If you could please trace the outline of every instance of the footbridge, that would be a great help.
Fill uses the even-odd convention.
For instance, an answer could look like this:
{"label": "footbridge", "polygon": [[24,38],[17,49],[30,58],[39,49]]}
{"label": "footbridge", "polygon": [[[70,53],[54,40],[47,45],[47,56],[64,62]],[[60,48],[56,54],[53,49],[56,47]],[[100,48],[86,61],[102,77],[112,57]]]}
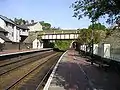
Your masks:
{"label": "footbridge", "polygon": [[45,31],[40,31],[41,37],[42,35],[42,40],[76,40],[78,38],[80,31],[78,30],[56,30],[52,31],[54,30],[48,30],[50,31],[47,30]]}
{"label": "footbridge", "polygon": [[[57,40],[70,40],[74,41],[77,40],[80,33],[80,30],[45,30],[43,31],[31,32],[29,36],[31,37],[28,39],[32,39],[34,38],[32,37],[37,38],[37,39],[35,39],[33,43],[35,47],[36,48],[40,48],[38,47],[43,48],[50,48],[50,44],[51,42],[55,42]],[[41,41],[38,40],[39,37],[41,40]]]}

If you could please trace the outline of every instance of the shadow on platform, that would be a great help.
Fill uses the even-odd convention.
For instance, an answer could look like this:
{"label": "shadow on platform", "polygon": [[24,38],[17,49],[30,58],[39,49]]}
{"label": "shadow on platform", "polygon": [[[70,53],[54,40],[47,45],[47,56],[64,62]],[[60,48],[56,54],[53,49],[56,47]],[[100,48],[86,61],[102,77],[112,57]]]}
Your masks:
{"label": "shadow on platform", "polygon": [[[87,63],[88,64],[82,63],[78,63],[82,61],[81,60],[77,61],[73,60],[76,62],[61,62],[58,67],[56,71],[55,75],[53,79],[53,82],[50,84],[55,84],[55,85],[60,87],[64,87],[65,90],[92,90],[92,88],[96,88],[98,90],[120,90],[120,85],[119,80],[120,82],[120,76],[113,71],[109,71],[107,72],[98,67],[95,66]],[[83,69],[87,76],[87,78],[85,75],[81,69],[81,68]],[[90,85],[89,81],[92,82],[92,85]]]}

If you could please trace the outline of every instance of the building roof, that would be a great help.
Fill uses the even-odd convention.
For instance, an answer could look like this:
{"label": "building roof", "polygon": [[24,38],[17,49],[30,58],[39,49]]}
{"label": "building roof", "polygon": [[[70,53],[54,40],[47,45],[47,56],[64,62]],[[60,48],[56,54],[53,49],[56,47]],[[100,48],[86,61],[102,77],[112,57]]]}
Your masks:
{"label": "building roof", "polygon": [[18,25],[12,20],[7,18],[7,17],[0,15],[0,18],[6,22],[10,23],[22,29],[30,29],[26,26],[28,25]]}
{"label": "building roof", "polygon": [[37,24],[37,22],[29,24],[26,24],[26,26],[35,26],[33,25]]}
{"label": "building roof", "polygon": [[0,18],[6,22],[10,23],[14,25],[15,25],[14,21],[12,21],[12,20],[7,18],[7,17],[0,15]]}
{"label": "building roof", "polygon": [[26,29],[29,30],[29,28],[25,25],[17,25],[18,27],[22,29]]}
{"label": "building roof", "polygon": [[3,32],[8,33],[6,30],[0,27],[0,32]]}
{"label": "building roof", "polygon": [[23,41],[26,43],[31,43],[38,37],[35,35],[30,35]]}
{"label": "building roof", "polygon": [[4,34],[0,33],[0,38],[4,40],[6,42],[13,42],[11,40],[7,38]]}
{"label": "building roof", "polygon": [[[23,41],[26,43],[32,43],[36,38],[37,40],[37,37],[38,33],[34,32],[30,32],[32,33],[29,33],[28,37]],[[41,39],[40,41],[42,42]]]}

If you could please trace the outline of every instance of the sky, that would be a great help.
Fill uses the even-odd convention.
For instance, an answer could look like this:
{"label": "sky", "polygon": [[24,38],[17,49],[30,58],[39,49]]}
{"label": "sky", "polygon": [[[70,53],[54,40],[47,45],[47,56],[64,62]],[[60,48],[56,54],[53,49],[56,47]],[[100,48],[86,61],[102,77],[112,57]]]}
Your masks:
{"label": "sky", "polygon": [[[22,18],[26,20],[27,20],[44,21],[49,23],[53,26],[51,27],[59,27],[63,29],[73,29],[84,28],[88,28],[88,27],[91,23],[89,19],[86,17],[83,18],[79,20],[76,18],[72,17],[74,12],[73,11],[71,7],[70,9],[70,5],[76,0],[0,0],[0,14],[12,19],[17,18]],[[105,24],[108,28],[108,25],[106,24],[104,19],[100,19],[99,21],[103,24]]]}

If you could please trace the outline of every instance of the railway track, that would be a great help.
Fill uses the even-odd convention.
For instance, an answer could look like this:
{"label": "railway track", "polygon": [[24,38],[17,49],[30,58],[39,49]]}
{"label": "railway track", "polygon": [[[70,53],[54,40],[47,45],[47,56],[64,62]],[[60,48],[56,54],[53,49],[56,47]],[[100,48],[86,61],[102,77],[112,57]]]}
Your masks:
{"label": "railway track", "polygon": [[[35,90],[43,90],[44,87],[49,77],[52,72],[53,69],[57,62],[56,62],[52,65],[51,66],[49,70],[48,70],[42,78],[41,80],[37,86]],[[58,60],[60,58],[61,54],[53,58],[56,59]]]}
{"label": "railway track", "polygon": [[[42,53],[46,53],[44,52],[38,52],[34,53],[22,55],[20,53],[19,55],[15,56],[14,55],[9,58],[8,56],[8,59],[6,55],[6,59],[1,59],[0,57],[0,66],[5,65],[3,64],[8,64],[13,62],[21,60],[29,57],[32,56]],[[46,50],[46,52],[47,52],[47,51]],[[49,51],[48,50],[48,52],[49,52]]]}
{"label": "railway track", "polygon": [[23,60],[32,58],[33,57],[38,55],[47,53],[48,52],[53,52],[51,51],[48,51],[44,52],[38,52],[34,54],[23,55],[19,55],[16,59],[16,57],[14,58],[9,59],[9,58],[5,60],[0,60],[0,67],[6,66],[14,63],[23,61]]}
{"label": "railway track", "polygon": [[[43,83],[46,83],[44,81],[49,77],[47,77],[50,73],[50,72],[52,69],[55,63],[49,66],[50,67],[46,66],[48,67],[48,70],[44,71],[46,70],[44,69],[47,64],[48,65],[51,61],[52,59],[54,61],[56,58],[57,57],[61,55],[62,54],[57,54],[45,60],[44,62],[37,66],[32,70],[25,75],[20,79],[14,83],[9,87],[5,90],[26,90],[24,89],[31,90],[38,90],[42,89]],[[27,78],[31,77],[30,80]],[[35,72],[36,74],[36,70],[37,71],[38,71],[36,75]],[[42,72],[39,71],[40,69]],[[28,81],[28,82],[25,81],[29,80]],[[34,76],[35,75],[35,78]]]}
{"label": "railway track", "polygon": [[[40,54],[30,56],[23,59],[11,62],[6,64],[0,65],[0,76],[5,74],[16,69],[25,65],[33,62],[37,60],[45,57],[52,53],[56,53],[54,52],[48,52],[44,53],[41,54],[39,53]],[[33,59],[34,59],[34,60],[33,61]]]}
{"label": "railway track", "polygon": [[[34,63],[26,66],[22,66],[24,67],[22,68],[17,71],[14,70],[14,72],[9,74],[10,75],[5,75],[5,76],[3,75],[0,80],[2,80],[0,86],[0,90],[5,90],[3,89],[7,90],[11,89],[9,90],[16,90],[20,89],[21,83],[22,82],[25,80],[26,81],[27,81],[31,78],[29,77],[33,77],[33,79],[36,78],[32,76],[36,75],[38,75],[41,73],[37,74],[37,73],[41,71],[47,72],[47,74],[46,72],[47,75],[46,75],[44,74],[42,72],[42,77],[43,77],[48,75],[48,73],[48,70],[46,70],[44,68],[47,64],[48,69],[50,69],[51,66],[52,64],[50,65],[49,67],[49,64],[52,60],[52,63],[55,62],[56,61],[55,58],[56,56],[56,58],[61,55],[57,53],[52,53],[51,55],[43,56],[45,57],[34,62],[32,62]],[[16,73],[20,73],[20,75],[18,74],[16,74]],[[49,70],[49,73],[51,71],[51,70]],[[37,81],[40,79],[35,80]],[[15,76],[17,75],[19,75],[19,76]],[[39,86],[41,85],[39,84],[38,84]],[[12,76],[11,78],[9,77]],[[1,85],[4,84],[6,85]],[[54,60],[53,58],[54,56]],[[15,75],[13,74],[15,73]],[[28,90],[30,90],[29,88]],[[34,90],[33,88],[32,90]],[[7,78],[9,79],[6,79]]]}

